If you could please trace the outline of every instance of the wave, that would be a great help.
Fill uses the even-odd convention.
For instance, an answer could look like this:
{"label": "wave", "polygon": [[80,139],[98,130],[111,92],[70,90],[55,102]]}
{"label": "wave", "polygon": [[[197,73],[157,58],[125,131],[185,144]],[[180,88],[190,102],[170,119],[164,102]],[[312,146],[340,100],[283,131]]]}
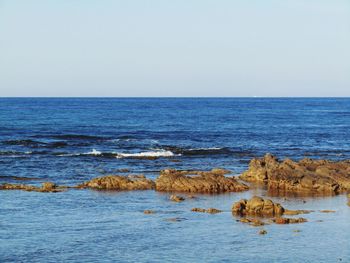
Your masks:
{"label": "wave", "polygon": [[169,151],[161,150],[163,151],[151,151],[135,153],[117,153],[117,158],[152,158],[167,157],[171,157],[176,155],[173,152]]}
{"label": "wave", "polygon": [[11,151],[0,151],[0,156],[19,156],[30,155],[34,155],[47,154],[50,152],[44,151],[29,151],[25,152]]}
{"label": "wave", "polygon": [[229,148],[225,147],[218,147],[198,148],[184,148],[173,146],[165,146],[164,149],[171,151],[177,154],[180,154],[185,156],[208,155],[224,155],[231,154],[232,152]]}

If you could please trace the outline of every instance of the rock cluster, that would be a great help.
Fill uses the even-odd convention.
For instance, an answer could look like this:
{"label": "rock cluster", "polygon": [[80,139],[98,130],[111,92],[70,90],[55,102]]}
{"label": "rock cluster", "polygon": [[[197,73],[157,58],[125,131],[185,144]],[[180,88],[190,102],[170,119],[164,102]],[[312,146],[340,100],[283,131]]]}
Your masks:
{"label": "rock cluster", "polygon": [[210,171],[181,171],[169,169],[161,171],[160,176],[156,180],[156,191],[174,191],[187,192],[210,193],[235,192],[248,190],[248,186],[244,184],[239,182],[233,177],[226,177],[225,175],[229,171],[221,169],[214,169]]}
{"label": "rock cluster", "polygon": [[82,184],[77,186],[79,188],[89,188],[101,190],[147,190],[154,189],[155,185],[153,181],[149,179],[142,175],[121,176],[119,175],[110,175],[108,176],[95,178]]}
{"label": "rock cluster", "polygon": [[255,196],[250,199],[251,200],[243,199],[233,204],[232,208],[232,212],[236,215],[240,215],[243,216],[247,215],[268,216],[272,217],[275,216],[282,216],[285,210],[281,205],[272,201],[268,199],[264,199],[260,197],[256,196]]}
{"label": "rock cluster", "polygon": [[254,182],[263,183],[267,185],[269,189],[288,191],[300,191],[336,194],[350,189],[350,161],[333,162],[325,160],[312,160],[307,158],[297,162],[288,159],[280,161],[275,157],[267,153],[263,158],[258,159],[254,159],[250,162],[249,169],[240,176],[240,179],[250,182]]}
{"label": "rock cluster", "polygon": [[64,187],[60,187],[55,184],[51,182],[44,182],[41,187],[34,186],[30,185],[20,184],[4,184],[0,185],[0,190],[21,190],[25,191],[44,192],[59,192],[63,191]]}
{"label": "rock cluster", "polygon": [[204,208],[192,208],[191,211],[194,212],[208,213],[213,214],[220,213],[223,211],[215,208],[202,209]]}

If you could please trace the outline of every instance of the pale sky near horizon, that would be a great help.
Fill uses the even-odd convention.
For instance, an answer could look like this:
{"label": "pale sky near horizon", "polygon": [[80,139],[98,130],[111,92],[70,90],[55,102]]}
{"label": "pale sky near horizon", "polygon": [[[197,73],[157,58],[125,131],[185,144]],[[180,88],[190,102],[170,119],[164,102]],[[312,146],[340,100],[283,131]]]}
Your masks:
{"label": "pale sky near horizon", "polygon": [[249,0],[118,0],[114,1],[108,0],[95,1],[89,0],[30,0],[0,0],[0,96],[203,96],[350,96],[350,0]]}

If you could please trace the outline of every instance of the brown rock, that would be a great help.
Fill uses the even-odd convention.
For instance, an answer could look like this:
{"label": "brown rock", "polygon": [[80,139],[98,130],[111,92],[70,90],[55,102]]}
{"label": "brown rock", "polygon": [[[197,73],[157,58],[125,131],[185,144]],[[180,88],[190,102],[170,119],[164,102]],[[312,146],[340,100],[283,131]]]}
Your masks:
{"label": "brown rock", "polygon": [[285,209],[283,214],[286,215],[296,215],[303,214],[307,214],[314,211],[310,210],[291,210]]}
{"label": "brown rock", "polygon": [[150,210],[144,210],[144,214],[154,214],[155,212],[156,211]]}
{"label": "brown rock", "polygon": [[171,195],[169,199],[172,201],[177,202],[181,202],[185,200],[185,198],[181,196],[173,195]]}
{"label": "brown rock", "polygon": [[258,232],[260,235],[264,235],[267,234],[267,231],[263,229]]}
{"label": "brown rock", "polygon": [[215,208],[202,209],[204,208],[192,208],[191,210],[192,212],[196,212],[207,213],[214,214],[222,212],[223,211]]}
{"label": "brown rock", "polygon": [[260,220],[261,219],[253,218],[241,218],[239,221],[243,223],[250,224],[248,225],[255,226],[262,226],[266,224],[266,223]]}
{"label": "brown rock", "polygon": [[61,192],[66,187],[59,187],[54,184],[55,183],[49,182],[44,182],[42,185],[42,187],[38,187],[30,185],[20,184],[4,184],[0,185],[0,190],[21,190],[25,191],[44,192]]}
{"label": "brown rock", "polygon": [[79,188],[89,188],[101,190],[147,190],[154,189],[155,185],[153,181],[144,177],[143,175],[133,175],[129,177],[125,176],[115,175],[110,175],[108,176],[95,178],[82,184],[77,186]]}
{"label": "brown rock", "polygon": [[260,197],[256,196],[254,196],[249,200],[243,199],[233,204],[232,208],[232,212],[237,215],[250,215],[267,216],[271,216],[271,217],[275,216],[282,215],[285,209],[279,204],[275,203],[268,199],[264,199]]}
{"label": "brown rock", "polygon": [[278,217],[273,220],[276,224],[289,224],[302,223],[307,222],[307,219],[303,218],[286,218]]}
{"label": "brown rock", "polygon": [[239,182],[233,177],[226,177],[225,174],[229,171],[222,169],[214,169],[208,172],[200,171],[188,171],[166,170],[161,171],[160,176],[156,180],[156,191],[170,191],[193,192],[211,193],[234,192],[243,191],[248,190],[248,186],[244,184]]}
{"label": "brown rock", "polygon": [[321,213],[334,213],[337,211],[333,210],[320,210]]}
{"label": "brown rock", "polygon": [[289,159],[282,161],[280,161],[275,157],[267,153],[262,159],[254,159],[250,162],[249,169],[240,176],[240,179],[250,182],[254,182],[263,183],[267,185],[269,189],[274,189],[286,191],[299,191],[314,192],[332,194],[336,194],[342,191],[350,190],[350,161],[333,162],[325,160],[318,160],[304,159],[298,162],[295,162]]}

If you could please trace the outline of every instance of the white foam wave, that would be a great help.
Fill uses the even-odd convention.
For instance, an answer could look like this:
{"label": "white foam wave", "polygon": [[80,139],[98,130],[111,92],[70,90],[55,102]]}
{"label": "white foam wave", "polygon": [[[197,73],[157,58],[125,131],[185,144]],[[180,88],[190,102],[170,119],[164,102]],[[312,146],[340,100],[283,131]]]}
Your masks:
{"label": "white foam wave", "polygon": [[103,153],[94,149],[90,152],[86,153],[86,155],[93,155],[97,156],[102,154]]}
{"label": "white foam wave", "polygon": [[132,153],[117,153],[116,159],[117,158],[130,158],[135,157],[133,158],[142,157],[171,157],[176,155],[173,152],[169,151],[146,151],[148,152]]}

